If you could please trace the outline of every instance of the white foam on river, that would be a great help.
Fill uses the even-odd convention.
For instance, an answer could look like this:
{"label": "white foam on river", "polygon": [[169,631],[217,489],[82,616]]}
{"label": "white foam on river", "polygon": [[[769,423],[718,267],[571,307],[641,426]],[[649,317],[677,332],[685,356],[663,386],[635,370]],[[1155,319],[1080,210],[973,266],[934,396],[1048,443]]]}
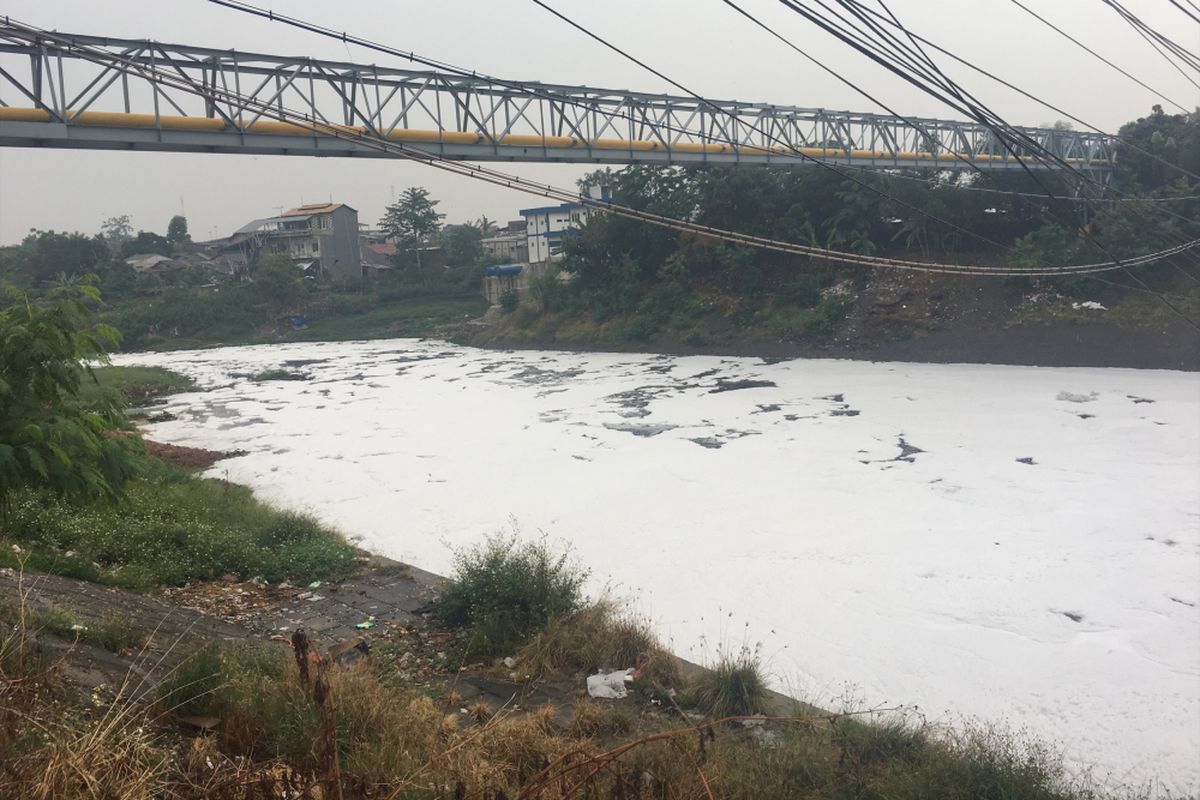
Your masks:
{"label": "white foam on river", "polygon": [[[837,706],[847,689],[862,702],[917,704],[931,719],[1003,721],[1061,745],[1070,761],[1119,783],[1159,779],[1176,792],[1200,792],[1200,374],[1165,371],[856,362],[479,350],[411,339],[358,343],[291,344],[120,356],[117,364],[160,364],[196,377],[205,391],[170,397],[165,407],[179,419],[150,425],[152,437],[172,443],[248,452],[210,471],[251,486],[263,499],[312,512],[377,551],[437,572],[450,569],[452,550],[517,523],[525,534],[566,540],[600,584],[616,582],[683,657],[699,658],[718,643],[760,642],[778,681],[818,705]],[[256,382],[235,377],[299,360],[311,380]]]}

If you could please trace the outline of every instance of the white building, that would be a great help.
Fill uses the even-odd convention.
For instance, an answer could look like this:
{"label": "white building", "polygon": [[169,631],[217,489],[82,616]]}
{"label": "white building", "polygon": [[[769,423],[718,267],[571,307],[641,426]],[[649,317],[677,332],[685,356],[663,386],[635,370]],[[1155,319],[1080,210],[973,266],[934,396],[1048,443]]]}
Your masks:
{"label": "white building", "polygon": [[[539,263],[559,260],[562,256],[562,247],[564,239],[572,231],[582,227],[587,221],[591,211],[588,207],[578,203],[567,203],[560,205],[524,209],[519,212],[526,222],[526,239],[528,247],[528,259],[530,263]],[[593,187],[588,190],[589,196],[595,199],[608,200],[607,187]]]}

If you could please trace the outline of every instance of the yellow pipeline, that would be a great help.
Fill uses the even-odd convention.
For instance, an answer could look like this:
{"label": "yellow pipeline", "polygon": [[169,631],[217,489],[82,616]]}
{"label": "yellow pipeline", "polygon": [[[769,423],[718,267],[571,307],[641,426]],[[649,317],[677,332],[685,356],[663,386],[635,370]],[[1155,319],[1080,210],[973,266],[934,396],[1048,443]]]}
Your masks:
{"label": "yellow pipeline", "polygon": [[[495,143],[506,146],[563,149],[592,149],[649,152],[659,151],[685,153],[763,155],[788,155],[796,152],[812,158],[845,158],[848,152],[839,148],[811,147],[790,148],[782,146],[764,147],[745,145],[738,149],[731,144],[680,142],[668,148],[658,141],[602,138],[589,143],[577,137],[506,134]],[[225,121],[219,118],[120,113],[116,112],[86,111],[75,113],[67,111],[71,124],[84,126],[201,131],[227,131]],[[237,130],[246,135],[261,134],[299,136],[328,135],[340,132],[355,135],[365,135],[365,127],[319,123],[305,124],[262,119]],[[486,145],[492,142],[482,134],[465,132],[407,129],[392,130],[387,138],[401,143]],[[852,159],[954,162],[954,154],[935,154],[924,151],[891,152],[878,150],[851,149],[848,154]],[[54,122],[53,117],[44,109],[0,107],[0,122]],[[975,161],[1006,161],[1008,156],[977,154],[969,159]],[[1087,163],[1086,159],[1072,158],[1065,161],[1075,164]],[[1105,160],[1094,160],[1092,164],[1105,165]]]}

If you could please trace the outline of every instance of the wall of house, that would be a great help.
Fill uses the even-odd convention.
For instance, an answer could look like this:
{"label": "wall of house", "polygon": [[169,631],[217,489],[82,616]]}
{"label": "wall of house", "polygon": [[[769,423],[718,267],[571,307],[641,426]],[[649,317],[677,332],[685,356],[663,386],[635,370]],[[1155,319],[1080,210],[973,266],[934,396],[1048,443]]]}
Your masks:
{"label": "wall of house", "polygon": [[318,227],[318,234],[321,266],[324,272],[331,277],[338,280],[362,280],[362,270],[358,231],[358,216],[356,211],[343,205],[330,213],[321,215],[313,219],[314,224],[328,220],[330,225]]}

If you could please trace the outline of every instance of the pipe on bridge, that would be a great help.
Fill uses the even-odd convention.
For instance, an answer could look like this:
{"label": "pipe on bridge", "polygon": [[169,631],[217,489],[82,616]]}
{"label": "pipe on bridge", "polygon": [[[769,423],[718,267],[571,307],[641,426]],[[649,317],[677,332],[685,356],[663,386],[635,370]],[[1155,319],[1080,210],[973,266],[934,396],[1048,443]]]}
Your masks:
{"label": "pipe on bridge", "polygon": [[[938,162],[939,166],[952,167],[959,158],[972,162],[1005,162],[1014,160],[1009,155],[936,153],[924,151],[892,151],[817,147],[764,147],[723,143],[679,142],[669,146],[657,141],[602,138],[591,141],[575,137],[510,134],[495,138],[482,133],[409,129],[395,129],[378,138],[404,143],[529,147],[561,151],[600,150],[725,155],[770,156],[800,155],[822,159],[922,161]],[[322,122],[307,126],[289,122],[261,119],[248,123],[239,119],[234,127],[219,117],[179,116],[96,111],[68,112],[63,113],[68,126],[103,128],[224,133],[236,133],[241,135],[328,136],[325,130],[341,131],[355,135],[378,135],[363,126],[349,126]],[[36,108],[0,107],[0,123],[9,122],[64,124],[47,110]],[[1066,162],[1078,165],[1107,166],[1108,161],[1067,158]]]}

